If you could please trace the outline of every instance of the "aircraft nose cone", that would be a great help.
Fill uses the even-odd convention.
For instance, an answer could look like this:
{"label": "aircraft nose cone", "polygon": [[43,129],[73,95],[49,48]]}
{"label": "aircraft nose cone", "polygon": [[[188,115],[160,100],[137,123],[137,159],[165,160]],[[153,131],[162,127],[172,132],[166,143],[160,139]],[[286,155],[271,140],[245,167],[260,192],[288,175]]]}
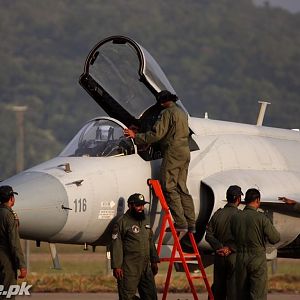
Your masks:
{"label": "aircraft nose cone", "polygon": [[46,241],[62,229],[67,220],[68,214],[68,210],[61,208],[64,207],[68,207],[68,198],[65,190],[62,184],[54,177],[45,173],[32,171],[34,172],[24,172],[14,176],[2,182],[1,185],[11,185],[18,195],[14,196],[16,200],[13,208],[19,216],[20,222],[20,234],[22,238],[29,239]]}

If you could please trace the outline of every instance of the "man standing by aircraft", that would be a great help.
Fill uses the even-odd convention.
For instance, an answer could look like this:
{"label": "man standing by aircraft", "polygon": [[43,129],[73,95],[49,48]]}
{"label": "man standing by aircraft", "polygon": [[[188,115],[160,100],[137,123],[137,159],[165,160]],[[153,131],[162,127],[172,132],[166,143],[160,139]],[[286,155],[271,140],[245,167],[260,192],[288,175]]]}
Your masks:
{"label": "man standing by aircraft", "polygon": [[154,277],[158,271],[157,263],[160,261],[152,237],[153,233],[150,224],[149,218],[146,218],[144,212],[144,206],[146,202],[143,195],[137,193],[132,195],[128,199],[128,210],[117,222],[113,227],[111,249],[111,266],[113,270],[113,274],[118,283],[119,300],[129,300],[140,299],[134,295],[138,292],[142,300],[157,300],[157,294]]}
{"label": "man standing by aircraft", "polygon": [[215,212],[207,226],[206,233],[206,240],[215,251],[214,266],[214,279],[212,288],[215,300],[224,300],[228,299],[232,300],[236,299],[235,294],[235,261],[236,257],[234,249],[230,245],[232,246],[230,226],[230,221],[232,217],[239,212],[238,206],[241,202],[241,195],[243,195],[241,188],[236,185],[232,185],[227,190],[226,195],[227,203],[221,210],[221,208]]}
{"label": "man standing by aircraft", "polygon": [[124,129],[125,136],[133,138],[137,145],[144,144],[151,144],[156,142],[160,142],[163,158],[160,171],[160,176],[164,193],[172,214],[176,231],[188,231],[195,232],[195,216],[193,200],[186,185],[190,156],[189,144],[188,140],[189,136],[188,117],[184,111],[174,103],[179,99],[175,95],[165,90],[157,94],[157,100],[164,109],[160,114],[152,129],[144,133],[136,133],[130,129]]}
{"label": "man standing by aircraft", "polygon": [[[14,205],[15,201],[14,195],[18,193],[14,192],[11,186],[0,186],[0,257],[0,285],[3,286],[3,291],[8,291],[10,286],[17,284],[17,270],[20,270],[19,278],[25,278],[27,273],[24,257],[20,243],[19,232],[19,222],[18,218],[16,214],[12,209]],[[0,296],[1,300],[3,298]],[[10,298],[13,299],[14,297]]]}
{"label": "man standing by aircraft", "polygon": [[266,242],[274,244],[280,241],[280,235],[271,222],[264,214],[256,211],[260,205],[260,192],[256,189],[252,188],[247,190],[245,197],[246,206],[243,211],[233,216],[231,220],[231,230],[236,246],[237,251],[236,264],[236,275],[237,299],[262,300],[267,300],[267,271],[266,248]]}
{"label": "man standing by aircraft", "polygon": [[295,211],[300,212],[300,203],[299,203],[296,201],[295,200],[284,197],[278,197],[278,200],[280,200],[284,202],[289,205],[293,205]]}

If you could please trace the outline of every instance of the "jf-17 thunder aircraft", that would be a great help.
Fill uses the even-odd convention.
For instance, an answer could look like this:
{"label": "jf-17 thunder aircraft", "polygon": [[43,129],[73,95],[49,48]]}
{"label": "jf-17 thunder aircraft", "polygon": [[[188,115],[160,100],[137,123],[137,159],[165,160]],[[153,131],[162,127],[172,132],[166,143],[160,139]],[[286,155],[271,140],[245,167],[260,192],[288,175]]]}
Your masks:
{"label": "jf-17 thunder aircraft", "polygon": [[[111,36],[97,43],[87,56],[83,72],[79,80],[80,84],[109,116],[97,117],[87,122],[66,147],[57,157],[26,170],[2,182],[1,185],[11,185],[18,193],[15,209],[21,219],[20,234],[22,238],[39,242],[77,244],[97,246],[109,245],[111,239],[110,228],[115,219],[126,210],[128,196],[137,192],[145,195],[151,202],[148,209],[156,238],[160,235],[161,206],[152,194],[147,183],[148,178],[158,179],[161,160],[159,144],[137,147],[132,140],[123,135],[124,128],[134,125],[142,132],[150,130],[162,108],[156,102],[156,94],[162,90],[167,90],[176,93],[161,68],[148,51],[135,41],[125,36]],[[268,246],[267,252],[270,259],[278,257],[300,257],[300,215],[289,205],[278,201],[278,195],[300,200],[300,134],[296,131],[262,126],[262,122],[252,125],[192,117],[188,113],[180,99],[177,103],[187,113],[189,121],[191,158],[187,184],[194,201],[197,220],[195,237],[201,251],[204,264],[209,265],[212,250],[204,239],[206,225],[213,213],[225,204],[226,189],[233,184],[241,186],[244,192],[249,188],[254,187],[259,189],[262,195],[261,210],[270,217],[281,235],[280,242],[273,246]],[[172,242],[172,237],[165,237],[162,251],[168,251]],[[182,243],[188,248],[188,243],[183,238]]]}

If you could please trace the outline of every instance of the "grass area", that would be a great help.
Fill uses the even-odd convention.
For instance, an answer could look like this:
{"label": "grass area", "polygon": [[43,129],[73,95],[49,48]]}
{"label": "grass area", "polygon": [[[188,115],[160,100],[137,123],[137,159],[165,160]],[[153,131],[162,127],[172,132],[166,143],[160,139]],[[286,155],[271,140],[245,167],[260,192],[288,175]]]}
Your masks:
{"label": "grass area", "polygon": [[277,265],[276,272],[272,275],[271,268],[271,263],[269,263],[269,284],[268,282],[269,291],[280,292],[300,293],[300,259],[277,259]]}
{"label": "grass area", "polygon": [[[105,252],[105,247],[97,247],[94,253],[91,248],[87,251],[83,251],[83,246],[73,245],[57,245],[58,253],[62,269],[58,270],[53,269],[52,261],[47,244],[43,243],[39,249],[32,243],[30,249],[31,249],[30,262],[30,273],[26,281],[33,286],[32,291],[39,292],[116,292],[116,281],[108,270]],[[276,274],[271,274],[271,264],[269,264],[269,291],[284,292],[300,293],[300,260],[286,259],[278,259]],[[189,292],[189,286],[184,273],[172,272],[170,291],[175,292]],[[159,266],[159,273],[156,277],[157,288],[161,292],[163,291],[168,263],[161,263]],[[210,282],[212,281],[213,271],[212,265],[205,270]],[[205,291],[204,284],[202,280],[195,283],[199,291]]]}

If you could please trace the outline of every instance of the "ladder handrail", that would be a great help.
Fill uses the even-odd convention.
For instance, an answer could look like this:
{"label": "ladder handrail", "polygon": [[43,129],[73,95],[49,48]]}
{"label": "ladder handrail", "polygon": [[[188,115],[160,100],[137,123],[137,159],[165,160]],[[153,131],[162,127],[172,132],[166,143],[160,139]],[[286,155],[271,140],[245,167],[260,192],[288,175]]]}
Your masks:
{"label": "ladder handrail", "polygon": [[[148,182],[149,187],[152,187],[155,193],[161,204],[164,215],[163,216],[161,229],[158,242],[157,250],[159,257],[161,251],[163,239],[165,234],[166,224],[168,222],[174,241],[172,250],[171,257],[167,258],[160,258],[164,261],[169,261],[169,265],[162,299],[165,300],[167,296],[173,266],[175,261],[181,261],[186,274],[187,279],[190,285],[191,290],[195,300],[198,300],[197,292],[193,283],[191,279],[199,278],[203,278],[208,294],[210,300],[214,299],[212,291],[207,278],[200,254],[192,232],[187,232],[194,251],[192,254],[187,254],[183,252],[180,242],[178,232],[176,232],[172,219],[171,214],[160,185],[159,181],[154,179],[148,179],[147,184]],[[193,255],[197,261],[202,277],[197,276],[195,277],[191,276],[186,260],[190,260],[191,255]],[[178,251],[179,257],[175,255]]]}

